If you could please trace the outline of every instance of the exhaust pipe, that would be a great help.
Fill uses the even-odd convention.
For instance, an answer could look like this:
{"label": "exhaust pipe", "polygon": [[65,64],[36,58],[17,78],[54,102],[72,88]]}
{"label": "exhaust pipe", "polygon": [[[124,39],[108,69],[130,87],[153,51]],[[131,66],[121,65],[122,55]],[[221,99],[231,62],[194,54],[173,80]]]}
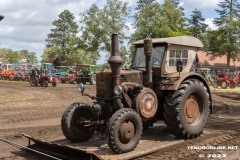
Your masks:
{"label": "exhaust pipe", "polygon": [[110,65],[112,71],[113,85],[113,89],[116,85],[120,85],[120,76],[121,66],[123,62],[123,60],[120,55],[119,50],[118,34],[112,34],[112,49],[111,56],[108,61],[108,62]]}
{"label": "exhaust pipe", "polygon": [[[123,60],[120,55],[119,50],[118,34],[112,34],[112,49],[111,56],[108,61],[108,62],[110,65],[112,71],[112,75],[113,83],[112,90],[116,85],[120,85],[120,76],[121,66],[123,62]],[[118,97],[114,98],[114,107],[115,111],[116,111],[121,108],[124,108],[124,106],[121,101],[121,98],[117,96]]]}
{"label": "exhaust pipe", "polygon": [[144,86],[151,87],[152,85],[152,48],[153,50],[152,39],[150,38],[146,38],[144,41],[144,53],[146,57],[146,80],[144,84]]}

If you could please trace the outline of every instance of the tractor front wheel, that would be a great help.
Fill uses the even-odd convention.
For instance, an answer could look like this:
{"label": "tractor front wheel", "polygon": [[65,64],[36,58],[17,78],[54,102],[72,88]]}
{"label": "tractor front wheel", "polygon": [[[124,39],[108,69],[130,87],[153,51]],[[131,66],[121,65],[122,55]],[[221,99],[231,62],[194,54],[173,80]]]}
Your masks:
{"label": "tractor front wheel", "polygon": [[69,141],[74,142],[78,142],[85,141],[91,138],[91,137],[94,132],[94,131],[91,127],[87,126],[84,126],[84,122],[92,120],[94,116],[93,115],[93,111],[91,107],[84,103],[77,103],[79,102],[71,104],[68,108],[67,108],[62,116],[61,125],[62,131],[65,136]]}
{"label": "tractor front wheel", "polygon": [[31,75],[29,82],[30,80],[30,85],[33,86],[38,86],[38,80],[39,82],[38,77],[32,76]]}
{"label": "tractor front wheel", "polygon": [[44,87],[48,87],[48,81],[47,80],[43,80],[43,82],[42,82]]}
{"label": "tractor front wheel", "polygon": [[228,87],[228,83],[225,81],[224,80],[221,84],[222,89],[226,89]]}
{"label": "tractor front wheel", "polygon": [[90,78],[90,84],[92,85],[96,85],[96,74],[93,74]]}
{"label": "tractor front wheel", "polygon": [[54,80],[52,83],[52,87],[56,87],[57,84]]}
{"label": "tractor front wheel", "polygon": [[112,151],[119,154],[129,152],[135,149],[141,138],[142,130],[142,122],[140,117],[135,110],[127,108],[123,108],[115,112],[112,116],[109,122],[109,127],[108,144]]}
{"label": "tractor front wheel", "polygon": [[214,82],[213,85],[214,88],[218,88],[218,83],[216,82]]}
{"label": "tractor front wheel", "polygon": [[197,137],[202,133],[208,119],[210,106],[210,97],[207,89],[202,82],[196,79],[191,79],[183,82],[180,86],[178,90],[174,92],[169,92],[165,98],[164,109],[164,116],[167,127],[170,132],[177,137],[189,139]]}

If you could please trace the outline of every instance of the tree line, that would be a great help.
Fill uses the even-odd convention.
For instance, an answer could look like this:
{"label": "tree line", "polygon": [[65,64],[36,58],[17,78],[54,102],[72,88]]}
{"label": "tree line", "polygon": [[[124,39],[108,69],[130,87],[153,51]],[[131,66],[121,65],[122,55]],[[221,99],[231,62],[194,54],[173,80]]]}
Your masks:
{"label": "tree line", "polygon": [[13,49],[7,48],[0,48],[0,58],[3,62],[4,60],[10,62],[8,63],[12,63],[17,62],[23,58],[26,58],[27,59],[27,63],[37,64],[38,62],[38,60],[35,52],[31,52],[31,51],[24,49],[25,50],[15,51],[11,50]]}
{"label": "tree line", "polygon": [[[75,15],[68,10],[65,10],[59,14],[58,18],[52,22],[53,27],[47,36],[46,41],[46,46],[42,58],[42,62],[51,62],[57,59],[61,62],[61,65],[73,65],[78,63],[87,64],[95,64],[100,57],[100,52],[103,51],[109,53],[111,52],[111,44],[110,35],[113,33],[119,33],[120,48],[120,52],[125,61],[125,66],[128,66],[133,53],[133,48],[128,46],[133,42],[140,39],[143,39],[147,36],[154,38],[160,38],[187,35],[191,35],[200,39],[204,44],[203,50],[214,57],[216,56],[227,55],[227,65],[231,64],[229,59],[238,60],[240,56],[239,52],[240,48],[239,42],[240,40],[240,2],[237,0],[224,0],[218,3],[218,9],[215,10],[219,17],[215,18],[213,22],[218,28],[215,30],[210,29],[208,25],[204,23],[205,19],[200,10],[196,9],[193,10],[189,18],[186,18],[184,14],[184,9],[180,4],[180,0],[164,0],[162,4],[155,0],[138,0],[136,8],[130,8],[127,2],[123,2],[119,0],[106,0],[106,6],[99,8],[94,2],[86,12],[79,13],[80,20],[76,21]],[[124,33],[125,30],[129,30],[129,20],[134,31],[129,37]],[[127,41],[129,45],[125,45]]]}

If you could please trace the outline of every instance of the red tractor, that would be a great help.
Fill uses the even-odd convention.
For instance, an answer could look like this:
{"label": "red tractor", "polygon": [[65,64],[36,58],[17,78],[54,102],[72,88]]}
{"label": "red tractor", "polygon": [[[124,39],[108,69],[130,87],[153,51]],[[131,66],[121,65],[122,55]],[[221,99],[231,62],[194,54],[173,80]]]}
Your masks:
{"label": "red tractor", "polygon": [[238,76],[239,72],[235,72],[231,78],[230,79],[228,74],[220,75],[218,75],[217,78],[216,82],[214,84],[214,88],[218,88],[216,87],[220,86],[224,89],[225,89],[229,86],[232,90],[233,89],[239,84],[239,78]]}
{"label": "red tractor", "polygon": [[52,83],[52,86],[55,87],[57,85],[55,81],[55,77],[53,76],[48,76],[44,74],[41,74],[38,69],[34,69],[34,71],[33,69],[30,77],[30,85],[33,86],[38,86],[39,83],[41,85],[39,86],[48,87],[48,83]]}

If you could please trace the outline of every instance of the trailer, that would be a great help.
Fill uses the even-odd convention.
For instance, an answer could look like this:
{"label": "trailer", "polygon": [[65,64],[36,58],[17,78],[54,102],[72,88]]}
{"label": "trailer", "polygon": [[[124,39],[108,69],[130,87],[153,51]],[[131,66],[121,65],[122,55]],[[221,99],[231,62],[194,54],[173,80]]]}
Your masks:
{"label": "trailer", "polygon": [[64,138],[57,138],[53,141],[49,142],[35,138],[25,134],[21,135],[26,138],[27,145],[23,146],[0,138],[0,141],[4,142],[19,148],[25,151],[29,151],[47,157],[51,159],[60,160],[120,160],[124,160],[131,159],[147,155],[156,152],[160,150],[174,145],[183,143],[186,140],[182,140],[176,139],[172,134],[166,134],[167,130],[165,125],[159,124],[155,124],[150,128],[144,131],[141,139],[138,146],[134,151],[125,153],[119,154],[114,153],[107,145],[107,141],[104,137],[104,135],[94,136],[87,141],[79,143],[72,143]]}

